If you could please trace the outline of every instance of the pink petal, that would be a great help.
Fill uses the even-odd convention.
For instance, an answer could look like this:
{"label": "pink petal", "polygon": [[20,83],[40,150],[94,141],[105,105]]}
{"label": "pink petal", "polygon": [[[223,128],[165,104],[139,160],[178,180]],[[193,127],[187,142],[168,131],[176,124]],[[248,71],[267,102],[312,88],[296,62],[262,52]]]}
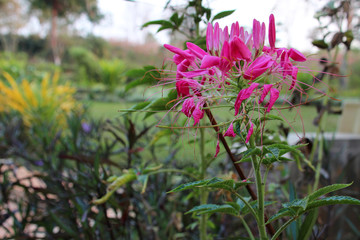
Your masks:
{"label": "pink petal", "polygon": [[306,58],[302,53],[295,49],[291,48],[288,53],[289,53],[289,57],[293,59],[295,61],[302,62],[306,61]]}
{"label": "pink petal", "polygon": [[297,79],[298,68],[297,67],[293,67],[292,72],[292,83],[289,89],[289,90],[293,89],[296,83]]}
{"label": "pink petal", "polygon": [[179,97],[185,97],[190,95],[189,87],[189,83],[188,82],[183,80],[180,80],[176,82],[176,89]]}
{"label": "pink petal", "polygon": [[258,103],[261,104],[264,100],[271,88],[272,88],[273,84],[265,84],[263,87],[263,91],[259,101]]}
{"label": "pink petal", "polygon": [[213,48],[213,27],[211,23],[208,23],[207,31],[206,35],[206,39],[207,51],[210,52]]}
{"label": "pink petal", "polygon": [[220,62],[221,57],[206,55],[202,60],[200,68],[209,68],[214,66],[218,66]]}
{"label": "pink petal", "polygon": [[218,154],[220,150],[220,144],[219,140],[217,140],[216,151],[215,156],[214,154],[214,158],[217,157]]}
{"label": "pink petal", "polygon": [[235,111],[235,117],[238,113],[242,102],[241,97],[241,96],[244,92],[245,90],[244,89],[240,90],[240,91],[237,97],[234,105]]}
{"label": "pink petal", "polygon": [[266,29],[265,23],[262,23],[260,33],[260,40],[259,38],[260,42],[260,45],[263,46],[265,41]]}
{"label": "pink petal", "polygon": [[252,134],[253,134],[253,128],[254,124],[252,122],[251,125],[249,129],[247,134],[245,143],[248,143]]}
{"label": "pink petal", "polygon": [[272,13],[269,18],[269,43],[272,50],[276,49],[275,48],[276,35],[275,22],[274,16]]}
{"label": "pink petal", "polygon": [[265,72],[272,66],[273,62],[271,57],[266,55],[264,55],[259,57],[254,61],[253,61],[250,65],[245,71],[243,77],[248,80],[254,80]]}
{"label": "pink petal", "polygon": [[235,117],[238,114],[239,110],[240,107],[242,102],[250,97],[255,88],[260,84],[256,83],[252,83],[249,88],[243,89],[241,90],[238,95],[234,105],[235,111]]}
{"label": "pink petal", "polygon": [[182,111],[187,117],[191,117],[191,116],[195,108],[195,106],[193,98],[190,98],[186,99],[183,103],[181,112]]}
{"label": "pink petal", "polygon": [[199,103],[197,104],[196,105],[194,112],[193,110],[192,116],[194,120],[194,125],[192,126],[195,126],[200,120],[201,119],[204,117],[204,110],[200,109],[200,105],[204,105]]}
{"label": "pink petal", "polygon": [[270,91],[270,99],[268,105],[267,112],[270,112],[271,108],[272,108],[276,101],[279,97],[279,90],[275,88],[271,88]]}
{"label": "pink petal", "polygon": [[259,49],[260,41],[260,22],[255,19],[253,21],[253,40],[255,49]]}
{"label": "pink petal", "polygon": [[194,55],[200,59],[201,59],[206,55],[208,55],[208,53],[207,53],[202,49],[198,46],[190,42],[187,42],[186,44],[188,48],[192,53]]}
{"label": "pink petal", "polygon": [[229,127],[225,133],[224,136],[235,137],[236,135],[234,132],[233,127],[233,123],[231,123]]}
{"label": "pink petal", "polygon": [[208,70],[204,69],[206,70],[198,69],[200,70],[196,70],[187,72],[181,72],[181,75],[187,78],[191,78],[203,75],[210,75]]}
{"label": "pink petal", "polygon": [[220,38],[219,29],[220,31],[219,24],[217,23],[215,23],[214,29],[213,42],[213,46],[215,51],[219,51],[220,48],[219,43]]}
{"label": "pink petal", "polygon": [[168,44],[164,44],[164,47],[170,51],[183,57],[183,58],[191,60],[195,58],[191,55],[191,54],[186,51],[182,50],[178,48]]}
{"label": "pink petal", "polygon": [[236,35],[230,43],[230,45],[231,57],[237,60],[241,60],[241,59],[249,61],[251,60],[251,51],[247,48],[246,44],[238,37]]}

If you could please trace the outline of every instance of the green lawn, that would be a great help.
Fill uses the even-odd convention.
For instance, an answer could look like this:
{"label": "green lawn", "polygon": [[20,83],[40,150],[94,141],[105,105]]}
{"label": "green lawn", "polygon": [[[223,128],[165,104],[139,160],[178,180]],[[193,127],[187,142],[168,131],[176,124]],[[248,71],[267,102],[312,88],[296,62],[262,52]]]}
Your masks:
{"label": "green lawn", "polygon": [[[304,129],[308,132],[316,132],[317,128],[313,123],[314,119],[317,115],[315,107],[311,106],[302,106],[299,110],[295,108],[291,110],[283,109],[280,113],[276,110],[272,110],[271,114],[280,116],[285,119],[284,125],[289,127],[294,131],[301,133]],[[120,110],[128,109],[135,104],[134,103],[126,102],[106,102],[86,101],[85,104],[89,107],[90,115],[96,119],[110,119],[114,118],[119,117],[123,114]],[[336,131],[339,115],[328,115],[324,124],[325,131],[328,132]],[[215,110],[214,115],[219,117],[217,118],[218,122],[230,120],[232,116],[232,112],[225,112],[225,110]],[[279,121],[270,121],[268,127],[276,127],[279,123]],[[152,122],[158,119],[158,117],[150,117],[147,121]],[[142,117],[137,118],[142,120]]]}

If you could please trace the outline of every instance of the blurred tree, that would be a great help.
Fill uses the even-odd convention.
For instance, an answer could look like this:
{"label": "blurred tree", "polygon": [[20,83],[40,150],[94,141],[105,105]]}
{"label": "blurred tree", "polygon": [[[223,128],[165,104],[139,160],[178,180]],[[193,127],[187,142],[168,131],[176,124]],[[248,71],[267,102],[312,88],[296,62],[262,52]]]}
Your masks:
{"label": "blurred tree", "polygon": [[28,15],[25,14],[23,6],[20,0],[0,0],[0,23],[1,41],[2,47],[5,51],[9,51],[14,52],[17,50],[18,34],[19,29],[23,27],[28,21]]}
{"label": "blurred tree", "polygon": [[58,45],[57,28],[57,19],[64,19],[68,21],[73,21],[83,15],[86,15],[89,21],[93,23],[97,23],[101,20],[103,16],[100,12],[97,5],[97,0],[81,0],[73,1],[51,0],[28,0],[30,3],[30,10],[38,15],[42,20],[47,19],[51,19],[50,38],[50,43],[52,51],[55,64],[60,65],[61,61]]}
{"label": "blurred tree", "polygon": [[[328,54],[328,60],[330,64],[324,66],[330,69],[325,70],[337,75],[347,75],[348,59],[348,53],[350,52],[352,44],[354,40],[360,40],[359,30],[360,28],[360,0],[328,0],[322,9],[316,12],[315,17],[319,22],[318,32],[319,36],[314,39],[313,45],[321,49],[327,50]],[[347,88],[348,82],[345,77],[340,77],[340,85],[343,89]],[[339,55],[342,56],[340,70],[335,64]],[[342,48],[338,47],[342,46]]]}

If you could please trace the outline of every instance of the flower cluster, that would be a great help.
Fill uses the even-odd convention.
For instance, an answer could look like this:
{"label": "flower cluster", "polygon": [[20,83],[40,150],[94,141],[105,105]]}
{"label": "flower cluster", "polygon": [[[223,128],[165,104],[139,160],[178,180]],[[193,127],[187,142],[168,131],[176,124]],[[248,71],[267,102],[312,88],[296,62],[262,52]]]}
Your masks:
{"label": "flower cluster", "polygon": [[[206,42],[207,52],[191,42],[186,43],[188,49],[184,50],[165,44],[165,48],[174,53],[173,60],[177,67],[176,74],[176,89],[179,97],[183,99],[182,111],[188,118],[193,117],[195,126],[204,115],[203,105],[211,98],[225,95],[229,100],[235,99],[234,106],[235,119],[242,115],[246,114],[244,104],[252,99],[256,99],[257,104],[264,107],[265,112],[269,112],[278,98],[283,85],[288,85],[290,90],[296,87],[298,68],[294,63],[306,61],[305,56],[295,49],[275,48],[276,35],[274,15],[270,15],[268,33],[269,46],[265,46],[266,30],[265,24],[254,19],[252,32],[248,32],[236,22],[232,24],[231,29],[226,27],[222,30],[217,22],[214,26],[208,23],[206,35]],[[248,132],[245,142],[248,142],[253,130],[253,123],[249,119]],[[225,136],[235,137],[231,123],[227,132],[226,130]]]}

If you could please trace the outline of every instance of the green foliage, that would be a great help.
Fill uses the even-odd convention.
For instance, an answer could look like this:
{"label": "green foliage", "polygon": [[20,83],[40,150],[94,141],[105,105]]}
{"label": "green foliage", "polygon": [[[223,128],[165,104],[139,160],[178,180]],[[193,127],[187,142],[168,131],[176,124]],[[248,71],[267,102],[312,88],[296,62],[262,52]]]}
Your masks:
{"label": "green foliage", "polygon": [[194,213],[199,215],[204,214],[223,213],[232,215],[237,216],[239,215],[238,209],[234,208],[235,207],[231,204],[218,205],[214,204],[207,204],[203,205],[197,206],[185,213],[186,214]]}
{"label": "green foliage", "polygon": [[221,19],[230,15],[236,11],[234,10],[230,10],[228,11],[224,11],[217,14],[212,18],[211,22],[214,22],[216,20]]}
{"label": "green foliage", "polygon": [[161,71],[155,67],[153,66],[145,66],[141,69],[133,69],[129,70],[126,74],[130,82],[126,85],[125,90],[126,91],[128,91],[133,88],[142,85],[149,86],[147,85],[152,85],[156,84],[160,79],[161,81]]}
{"label": "green foliage", "polygon": [[99,82],[100,78],[101,71],[100,66],[99,66],[97,57],[91,52],[88,50],[82,47],[71,47],[69,50],[69,55],[78,70],[78,77],[82,78],[86,78],[84,79],[77,79],[77,81]]}
{"label": "green foliage", "polygon": [[216,190],[221,189],[226,190],[231,192],[237,190],[241,187],[245,186],[252,183],[251,181],[247,181],[237,182],[232,179],[228,179],[226,180],[215,177],[214,178],[192,182],[184,184],[181,185],[170,191],[169,193],[182,191],[192,189],[192,190],[202,188],[206,188],[209,190]]}

